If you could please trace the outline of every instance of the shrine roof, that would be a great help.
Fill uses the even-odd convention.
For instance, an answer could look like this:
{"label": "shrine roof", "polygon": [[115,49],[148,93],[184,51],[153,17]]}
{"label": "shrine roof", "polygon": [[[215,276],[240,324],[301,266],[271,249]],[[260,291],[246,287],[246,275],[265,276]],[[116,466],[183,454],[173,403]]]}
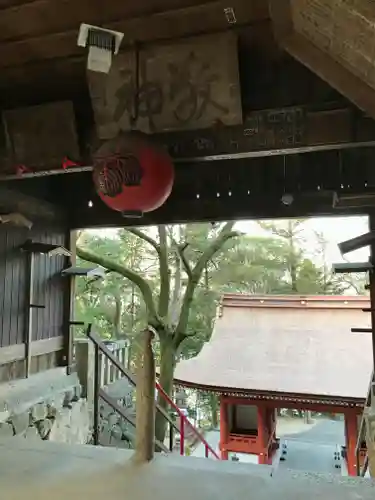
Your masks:
{"label": "shrine roof", "polygon": [[370,328],[370,315],[361,309],[370,307],[369,298],[364,296],[291,296],[279,295],[257,296],[230,294],[223,296],[210,341],[206,343],[198,356],[178,363],[175,374],[175,383],[226,393],[293,395],[303,398],[310,397],[333,401],[363,401],[366,397],[372,370],[372,347],[371,332],[351,333],[351,328]]}

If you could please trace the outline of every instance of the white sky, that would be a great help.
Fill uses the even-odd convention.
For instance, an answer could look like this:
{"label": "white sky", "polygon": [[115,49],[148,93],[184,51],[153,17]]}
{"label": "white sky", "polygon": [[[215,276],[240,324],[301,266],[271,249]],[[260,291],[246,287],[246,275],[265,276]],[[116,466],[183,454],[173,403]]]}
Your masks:
{"label": "white sky", "polygon": [[[306,240],[305,247],[313,247],[316,241],[314,235],[315,232],[322,232],[327,242],[326,255],[326,263],[329,265],[335,263],[344,262],[337,245],[342,241],[355,237],[368,231],[368,217],[326,217],[324,218],[312,218],[306,221],[301,236]],[[259,235],[266,234],[255,221],[245,221],[237,223],[237,226],[240,230],[249,234],[254,234]],[[369,257],[369,247],[345,255],[346,261],[359,262],[367,261]]]}
{"label": "white sky", "polygon": [[[327,265],[344,261],[338,249],[337,244],[342,241],[355,237],[368,231],[368,217],[326,217],[324,218],[312,218],[306,221],[304,225],[304,229],[301,235],[305,241],[305,248],[311,247],[312,252],[315,242],[315,232],[322,232],[327,242],[326,254],[325,256]],[[240,230],[250,235],[259,235],[266,234],[255,221],[242,221],[237,223],[236,227]],[[369,257],[369,247],[350,253],[345,256],[347,261],[358,262],[367,261]],[[109,236],[116,232],[112,229],[92,230],[96,234],[105,234]],[[317,256],[310,255],[315,261]]]}

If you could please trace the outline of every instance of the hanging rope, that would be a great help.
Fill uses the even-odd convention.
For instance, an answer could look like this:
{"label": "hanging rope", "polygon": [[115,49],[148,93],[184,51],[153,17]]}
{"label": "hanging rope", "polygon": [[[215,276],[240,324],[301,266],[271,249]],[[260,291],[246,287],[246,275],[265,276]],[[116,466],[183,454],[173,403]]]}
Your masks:
{"label": "hanging rope", "polygon": [[133,97],[133,111],[130,117],[130,129],[133,130],[135,129],[138,121],[139,115],[139,105],[140,83],[140,54],[139,45],[136,41],[134,44],[134,49],[133,56],[134,54],[135,77],[135,81]]}

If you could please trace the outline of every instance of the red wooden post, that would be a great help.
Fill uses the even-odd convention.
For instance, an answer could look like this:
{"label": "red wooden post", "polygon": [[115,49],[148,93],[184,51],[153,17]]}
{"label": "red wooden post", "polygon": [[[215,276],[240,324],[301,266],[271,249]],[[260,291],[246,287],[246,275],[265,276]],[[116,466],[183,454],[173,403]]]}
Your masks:
{"label": "red wooden post", "polygon": [[347,465],[348,473],[349,476],[357,476],[356,446],[358,430],[357,412],[348,410],[345,414],[345,418],[346,426],[345,424],[346,434]]}
{"label": "red wooden post", "polygon": [[228,460],[228,452],[227,448],[229,435],[228,416],[228,406],[225,399],[225,395],[220,395],[220,442],[221,460]]}
{"label": "red wooden post", "polygon": [[266,446],[266,429],[265,408],[262,406],[257,406],[257,412],[258,434],[258,444],[259,448],[258,463],[261,464],[266,464],[268,460],[268,456]]}
{"label": "red wooden post", "polygon": [[273,417],[272,413],[275,411],[271,408],[266,407],[265,410],[266,435],[266,443],[265,441],[267,455],[265,463],[271,465],[272,465],[273,448],[274,430]]}

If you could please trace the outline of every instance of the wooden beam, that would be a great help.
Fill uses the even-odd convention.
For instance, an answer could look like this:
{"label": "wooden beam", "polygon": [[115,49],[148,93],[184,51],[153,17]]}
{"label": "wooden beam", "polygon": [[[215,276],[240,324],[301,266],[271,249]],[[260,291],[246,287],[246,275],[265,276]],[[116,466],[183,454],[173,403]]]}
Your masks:
{"label": "wooden beam", "polygon": [[[245,118],[243,125],[190,131],[174,132],[155,134],[155,139],[165,147],[170,153],[175,162],[199,163],[227,159],[256,158],[312,152],[375,147],[375,122],[371,119],[365,117],[349,107],[335,108],[333,103],[327,105],[329,109],[313,110],[306,106],[297,106],[256,111],[248,114]],[[21,179],[37,176],[43,177],[48,174],[48,170],[40,170],[21,175],[13,174],[0,176],[0,180]],[[73,166],[68,171],[58,168],[53,164],[50,169],[51,174],[62,174],[75,171]],[[91,168],[87,167],[77,167],[77,171]]]}
{"label": "wooden beam", "polygon": [[[0,42],[13,41],[68,31],[72,31],[83,22],[94,25],[104,26],[119,19],[129,20],[135,18],[141,18],[177,10],[181,11],[194,7],[201,7],[206,4],[217,3],[213,0],[141,0],[137,2],[112,2],[106,9],[99,3],[94,3],[90,0],[81,0],[78,4],[73,0],[66,0],[61,4],[55,4],[49,0],[36,0],[27,2],[20,6],[1,9],[0,28]],[[241,19],[246,11],[248,21],[256,21],[268,17],[268,11],[266,3],[262,0],[253,0],[248,7],[246,2],[234,6],[236,18],[240,15]],[[18,26],[13,34],[11,27]]]}
{"label": "wooden beam", "polygon": [[305,106],[297,106],[256,111],[248,114],[242,126],[224,127],[196,131],[172,132],[165,134],[156,134],[156,139],[167,147],[172,157],[176,160],[213,160],[216,155],[219,159],[240,157],[249,158],[336,149],[344,149],[364,146],[375,147],[375,122],[360,115],[349,107],[335,108],[331,104],[330,109],[322,110],[311,110]]}
{"label": "wooden beam", "polygon": [[[221,161],[180,165],[176,166],[175,184],[171,195],[165,204],[156,211],[144,215],[142,221],[123,218],[120,213],[110,210],[92,191],[92,178],[89,172],[77,175],[74,180],[72,175],[63,176],[62,191],[70,193],[70,201],[73,228],[110,226],[116,227],[137,224],[182,223],[189,221],[198,221],[235,220],[253,218],[296,217],[356,214],[368,213],[369,206],[361,206],[336,208],[334,202],[335,194],[375,193],[375,173],[373,168],[375,153],[372,148],[341,152],[333,151],[284,156],[272,156],[235,161]],[[283,203],[283,197],[287,192],[292,195],[291,203]]]}
{"label": "wooden beam", "polygon": [[339,92],[350,100],[359,108],[375,118],[375,91],[366,83],[328,54],[317,47],[304,36],[296,32],[294,29],[291,17],[291,9],[290,0],[269,0],[271,18],[274,26],[275,35],[283,48],[292,56],[307,67]]}
{"label": "wooden beam", "polygon": [[[229,7],[224,0],[216,0],[198,4],[190,0],[190,7],[185,0],[185,7],[153,13],[147,16],[140,16],[127,19],[121,16],[113,17],[116,21],[100,23],[103,27],[124,33],[122,47],[130,46],[135,41],[143,43],[178,38],[228,29],[229,25],[224,13],[224,8]],[[17,41],[11,41],[0,44],[0,67],[14,66],[38,60],[72,56],[84,54],[83,49],[77,46],[78,27],[79,22],[74,29],[43,35],[39,35]],[[264,5],[254,9],[253,2],[244,2],[240,0],[232,0],[231,5],[235,12],[237,21],[236,26],[246,25],[257,20],[265,19],[268,15]],[[57,18],[55,10],[52,15]]]}
{"label": "wooden beam", "polygon": [[[22,40],[39,36],[44,36],[76,30],[82,22],[101,26],[119,19],[128,19],[158,14],[162,12],[198,6],[205,2],[201,0],[152,0],[133,2],[112,2],[106,9],[99,3],[94,3],[89,0],[82,0],[78,3],[73,0],[66,0],[61,4],[55,4],[49,0],[35,0],[20,6],[7,8],[1,11],[0,24],[0,42]],[[12,26],[17,26],[17,30],[12,31]]]}
{"label": "wooden beam", "polygon": [[165,206],[158,210],[144,215],[143,219],[126,219],[118,212],[113,211],[104,206],[100,200],[95,200],[96,209],[87,210],[82,204],[81,210],[75,209],[71,221],[72,227],[78,229],[85,228],[120,227],[138,225],[177,224],[192,222],[211,222],[229,220],[263,219],[326,216],[363,215],[367,214],[367,209],[358,207],[354,210],[349,208],[338,211],[332,208],[332,198],[318,196],[297,199],[291,206],[284,205],[277,194],[242,196],[236,199],[236,196],[208,200],[192,199],[187,199],[182,202],[178,202],[177,197],[173,200],[168,201]]}
{"label": "wooden beam", "polygon": [[[251,406],[265,406],[271,408],[276,408],[280,407],[292,409],[310,410],[319,412],[342,413],[349,409],[354,412],[360,415],[363,410],[363,406],[361,401],[358,401],[358,407],[351,407],[348,405],[331,404],[330,402],[325,403],[323,402],[318,402],[304,403],[304,402],[281,400],[282,401],[267,399],[267,395],[264,400],[252,399],[250,394],[249,397],[224,396],[225,402],[228,404]],[[298,395],[301,397],[309,398],[309,396]],[[314,396],[314,398],[318,398],[318,396]]]}
{"label": "wooden beam", "polygon": [[[63,346],[63,336],[59,336],[49,339],[45,339],[33,342],[30,345],[30,351],[31,357],[47,354],[54,352],[60,351]],[[24,360],[26,355],[26,347],[25,343],[21,343],[23,344],[19,344],[0,348],[0,366],[11,362],[17,361]]]}
{"label": "wooden beam", "polygon": [[64,212],[56,206],[40,198],[26,194],[19,190],[8,188],[0,183],[0,210],[2,213],[11,212],[19,212],[33,222],[36,220],[43,220],[52,222],[64,220]]}

